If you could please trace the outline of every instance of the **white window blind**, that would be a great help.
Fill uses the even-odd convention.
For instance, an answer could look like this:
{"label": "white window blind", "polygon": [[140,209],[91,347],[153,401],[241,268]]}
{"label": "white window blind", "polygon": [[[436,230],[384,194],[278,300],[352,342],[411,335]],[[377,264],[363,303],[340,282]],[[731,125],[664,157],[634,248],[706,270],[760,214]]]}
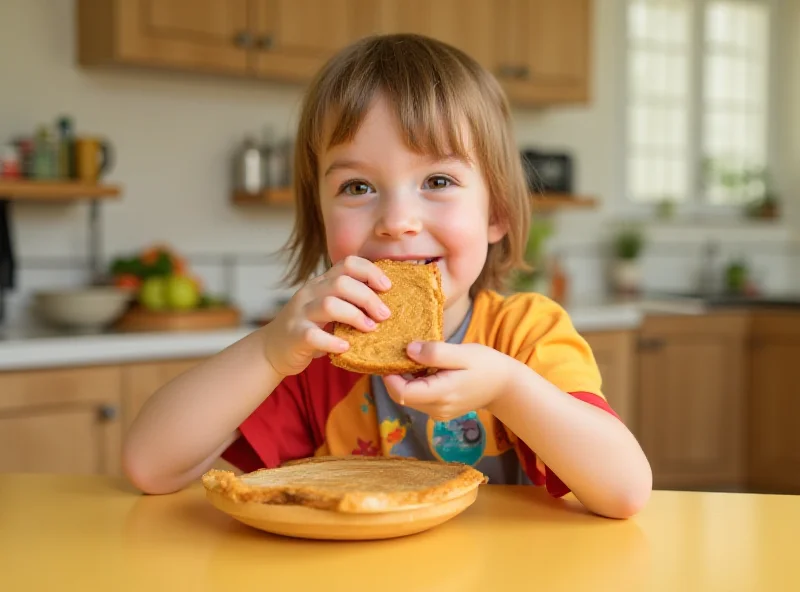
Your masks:
{"label": "white window blind", "polygon": [[767,141],[770,4],[768,0],[627,0],[626,27],[627,70],[626,137],[626,193],[633,202],[652,203],[665,199],[720,205],[739,205],[759,191],[762,171],[767,162]]}

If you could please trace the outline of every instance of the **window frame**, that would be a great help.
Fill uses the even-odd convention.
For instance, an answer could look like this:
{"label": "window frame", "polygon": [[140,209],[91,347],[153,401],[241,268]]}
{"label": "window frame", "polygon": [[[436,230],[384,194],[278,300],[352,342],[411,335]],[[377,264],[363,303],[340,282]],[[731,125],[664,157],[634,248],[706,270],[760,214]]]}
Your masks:
{"label": "window frame", "polygon": [[[741,218],[743,205],[733,204],[715,204],[708,201],[701,187],[702,154],[704,134],[702,123],[704,95],[703,75],[705,38],[704,34],[706,7],[714,0],[691,0],[692,10],[690,38],[689,112],[687,118],[687,153],[688,193],[686,201],[675,203],[675,217],[697,219],[722,219]],[[623,210],[631,214],[644,215],[651,213],[658,207],[658,203],[637,201],[632,198],[627,176],[629,152],[628,122],[630,99],[628,70],[629,66],[628,7],[633,0],[623,0],[617,3],[617,22],[621,32],[618,38],[617,80],[621,95],[616,111],[618,119],[617,133],[620,158],[617,165],[618,195],[622,196]],[[779,18],[780,0],[727,0],[735,2],[764,4],[769,6],[768,28],[767,91],[767,115],[765,123],[766,141],[766,161],[775,187],[780,170],[776,116],[779,100]]]}

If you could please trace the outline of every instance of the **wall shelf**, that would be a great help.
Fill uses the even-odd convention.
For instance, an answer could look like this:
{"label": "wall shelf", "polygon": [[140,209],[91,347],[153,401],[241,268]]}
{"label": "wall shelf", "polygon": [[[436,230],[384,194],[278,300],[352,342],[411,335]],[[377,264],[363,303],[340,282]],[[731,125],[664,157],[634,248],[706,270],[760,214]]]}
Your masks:
{"label": "wall shelf", "polygon": [[291,188],[275,188],[273,189],[266,189],[258,193],[250,193],[242,191],[237,191],[233,193],[232,198],[233,203],[239,205],[251,206],[266,205],[275,205],[286,206],[294,204],[294,196]]}
{"label": "wall shelf", "polygon": [[84,183],[76,181],[37,181],[24,179],[16,180],[0,179],[0,199],[35,201],[69,201],[91,199],[105,199],[118,197],[121,192],[120,186],[112,185]]}
{"label": "wall shelf", "polygon": [[593,209],[598,206],[598,200],[592,197],[572,194],[539,194],[533,196],[533,205],[534,211],[544,212],[549,211],[574,210],[584,210]]}
{"label": "wall shelf", "polygon": [[[534,210],[538,212],[551,212],[565,210],[594,209],[599,204],[594,197],[568,194],[535,194],[533,198]],[[266,205],[279,206],[286,206],[294,204],[294,196],[291,188],[268,189],[258,193],[234,192],[232,196],[232,202],[237,205],[250,206],[262,206]]]}

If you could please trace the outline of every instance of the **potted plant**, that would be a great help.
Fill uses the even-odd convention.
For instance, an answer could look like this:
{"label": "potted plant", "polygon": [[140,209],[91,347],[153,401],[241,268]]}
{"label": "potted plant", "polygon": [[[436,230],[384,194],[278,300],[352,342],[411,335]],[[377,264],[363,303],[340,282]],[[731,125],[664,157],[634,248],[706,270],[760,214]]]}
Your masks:
{"label": "potted plant", "polygon": [[639,293],[641,285],[641,273],[639,263],[639,259],[644,246],[644,234],[638,227],[629,226],[618,232],[614,239],[614,258],[612,268],[612,281],[615,291],[620,294],[631,295]]}
{"label": "potted plant", "polygon": [[546,241],[553,233],[553,226],[550,220],[534,218],[531,222],[525,250],[524,258],[530,269],[526,271],[521,271],[514,274],[512,285],[513,290],[519,292],[541,292],[544,288],[543,282],[545,278],[543,269],[544,247]]}

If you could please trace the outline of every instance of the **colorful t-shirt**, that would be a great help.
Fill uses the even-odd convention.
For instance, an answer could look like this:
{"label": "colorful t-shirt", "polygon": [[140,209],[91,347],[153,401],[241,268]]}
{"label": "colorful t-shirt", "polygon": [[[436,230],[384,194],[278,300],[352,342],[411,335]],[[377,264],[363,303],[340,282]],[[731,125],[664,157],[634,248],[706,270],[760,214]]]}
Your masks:
{"label": "colorful t-shirt", "polygon": [[[491,484],[523,484],[546,485],[551,495],[560,496],[570,491],[529,447],[485,409],[477,409],[447,422],[434,421],[419,411],[396,404],[388,395],[380,377],[354,373],[333,366],[326,356],[313,361],[301,374],[285,378],[275,390],[240,426],[241,437],[223,453],[222,457],[244,471],[277,466],[289,460],[317,455],[395,455],[463,462],[485,473]],[[607,403],[601,389],[601,376],[590,348],[574,327],[565,310],[549,298],[534,293],[521,293],[506,297],[490,290],[477,295],[467,316],[449,341],[487,345],[524,363],[564,392],[616,415]]]}

